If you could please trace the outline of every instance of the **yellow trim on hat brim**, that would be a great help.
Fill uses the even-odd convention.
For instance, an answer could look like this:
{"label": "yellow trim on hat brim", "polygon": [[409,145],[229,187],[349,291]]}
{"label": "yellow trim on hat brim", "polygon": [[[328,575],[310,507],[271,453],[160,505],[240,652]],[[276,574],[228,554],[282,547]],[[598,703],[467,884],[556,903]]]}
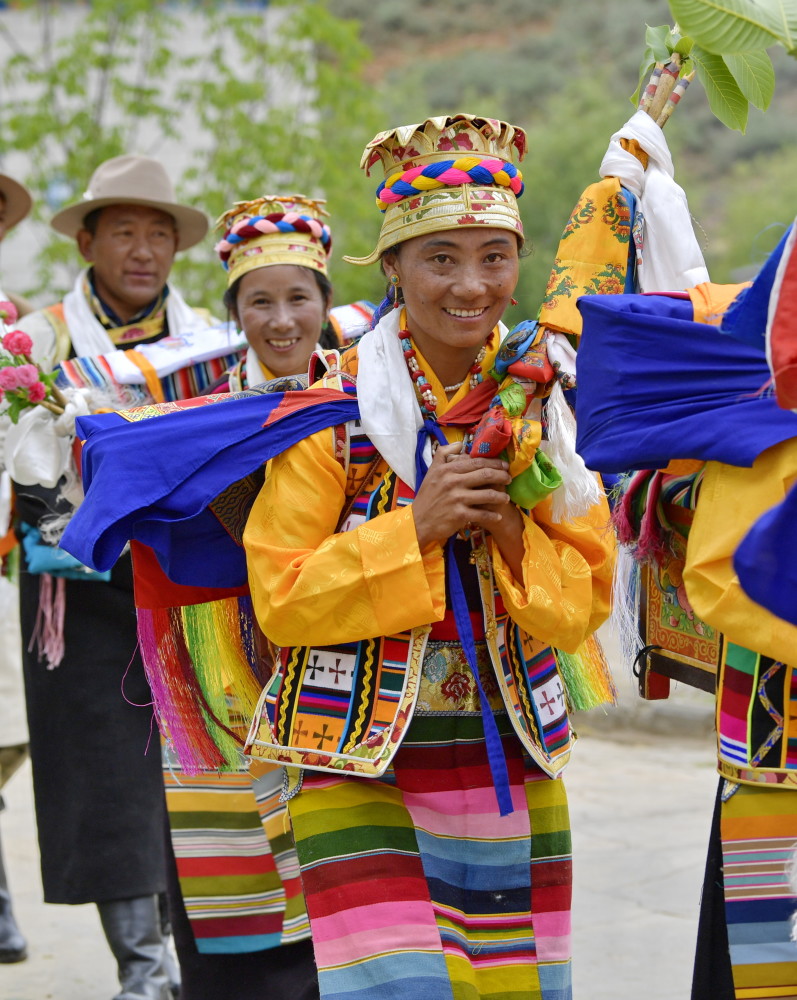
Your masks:
{"label": "yellow trim on hat brim", "polygon": [[397,244],[420,235],[453,229],[490,227],[510,230],[523,240],[523,229],[515,195],[510,189],[496,186],[482,187],[464,185],[454,188],[442,188],[405,199],[388,207],[384,214],[382,226],[376,248],[367,257],[359,258],[344,256],[343,260],[362,267],[377,262],[386,250]]}
{"label": "yellow trim on hat brim", "polygon": [[272,233],[240,243],[232,252],[228,262],[228,287],[245,274],[260,268],[282,264],[288,264],[305,267],[327,275],[327,256],[323,245],[309,234],[297,233]]}

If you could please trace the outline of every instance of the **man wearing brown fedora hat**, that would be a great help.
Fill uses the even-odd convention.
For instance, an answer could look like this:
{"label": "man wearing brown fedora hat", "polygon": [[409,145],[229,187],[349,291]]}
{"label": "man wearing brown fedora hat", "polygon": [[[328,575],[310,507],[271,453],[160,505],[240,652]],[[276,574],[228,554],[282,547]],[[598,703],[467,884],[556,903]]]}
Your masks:
{"label": "man wearing brown fedora hat", "polygon": [[[74,904],[96,902],[106,938],[117,961],[122,989],[115,1000],[167,1000],[180,978],[168,948],[167,924],[161,906],[165,889],[164,854],[164,797],[159,743],[152,731],[151,695],[137,647],[131,561],[128,554],[120,559],[106,580],[89,577],[45,580],[47,573],[35,576],[26,560],[20,575],[23,663],[44,897],[47,902]],[[171,342],[208,329],[208,317],[189,307],[167,279],[176,253],[201,241],[209,225],[202,212],[176,202],[167,172],[157,160],[127,154],[102,163],[94,173],[82,201],[58,211],[51,223],[55,230],[74,239],[87,266],[61,302],[25,317],[18,327],[32,336],[34,357],[47,368],[73,357],[91,360],[115,351],[136,352],[169,336]],[[58,490],[35,486],[17,486],[19,517],[27,540],[47,514],[59,508]],[[46,669],[34,650],[48,602],[50,611],[63,601],[63,658],[55,669]]]}
{"label": "man wearing brown fedora hat", "polygon": [[32,206],[32,196],[25,186],[8,175],[0,174],[0,240],[4,238],[8,232],[26,217],[30,213]]}
{"label": "man wearing brown fedora hat", "polygon": [[[1,789],[26,758],[28,737],[22,689],[21,656],[17,586],[3,574],[0,578],[0,812],[5,808]],[[0,963],[11,963],[25,960],[28,946],[15,921],[0,840]],[[0,240],[31,212],[32,198],[26,187],[7,175],[0,174]],[[7,475],[3,473],[0,490],[0,558],[5,558],[17,543],[9,522],[10,506],[10,486]],[[0,290],[0,300],[12,300],[19,312],[22,300]]]}
{"label": "man wearing brown fedora hat", "polygon": [[97,356],[118,347],[131,348],[207,324],[207,319],[188,307],[177,290],[166,283],[176,253],[197,244],[207,232],[208,220],[200,210],[177,203],[169,177],[161,163],[148,157],[126,154],[103,162],[95,171],[82,200],[59,211],[50,222],[55,231],[75,239],[81,255],[88,265],[64,300],[27,318],[20,327],[33,337],[36,356],[51,367],[69,356]]}

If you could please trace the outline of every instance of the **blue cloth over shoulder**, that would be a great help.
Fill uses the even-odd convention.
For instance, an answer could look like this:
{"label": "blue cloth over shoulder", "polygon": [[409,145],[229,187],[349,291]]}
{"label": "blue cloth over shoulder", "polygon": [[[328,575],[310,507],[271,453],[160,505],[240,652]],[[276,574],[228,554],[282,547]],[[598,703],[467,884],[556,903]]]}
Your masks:
{"label": "blue cloth over shoulder", "polygon": [[742,290],[723,317],[720,329],[724,333],[763,352],[765,351],[765,339],[769,308],[769,301],[777,271],[792,227],[790,226],[751,284]]}
{"label": "blue cloth over shoulder", "polygon": [[783,501],[760,517],[738,546],[734,558],[734,567],[743,588],[750,598],[787,622],[797,626],[797,508],[797,487],[792,487]]}
{"label": "blue cloth over shoulder", "polygon": [[608,473],[663,468],[673,459],[714,460],[748,468],[762,451],[797,434],[797,415],[779,408],[773,396],[761,392],[771,377],[763,349],[731,338],[712,326],[694,322],[692,304],[688,298],[659,295],[582,296],[578,304],[585,323],[578,353],[577,436],[576,448],[589,468]]}
{"label": "blue cloth over shoulder", "polygon": [[267,461],[309,435],[360,416],[356,397],[334,390],[310,390],[281,393],[269,392],[227,397],[218,402],[169,412],[131,423],[116,412],[78,418],[77,435],[85,440],[82,457],[85,499],[72,518],[61,540],[61,546],[91,568],[101,571],[111,568],[129,540],[135,539],[152,547],[164,572],[176,583],[196,586],[239,587],[247,582],[245,554],[208,506],[232,484],[252,474]]}

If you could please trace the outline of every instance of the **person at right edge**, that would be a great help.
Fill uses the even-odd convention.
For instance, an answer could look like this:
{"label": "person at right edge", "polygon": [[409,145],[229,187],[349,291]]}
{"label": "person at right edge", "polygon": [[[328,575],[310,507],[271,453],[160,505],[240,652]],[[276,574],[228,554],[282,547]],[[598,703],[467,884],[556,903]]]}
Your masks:
{"label": "person at right edge", "polygon": [[[688,623],[675,633],[660,628],[645,640],[655,648],[678,654],[691,633],[715,643],[717,762],[719,777],[702,889],[691,1000],[772,1000],[797,996],[797,944],[791,934],[797,901],[789,873],[797,840],[797,690],[795,686],[797,627],[751,599],[743,589],[735,559],[739,545],[761,516],[781,502],[797,477],[797,415],[779,407],[772,394],[761,390],[771,380],[762,338],[752,336],[748,318],[758,294],[757,281],[750,287],[703,282],[681,295],[584,296],[578,304],[584,317],[578,402],[579,450],[589,466],[619,471],[620,463],[638,472],[626,479],[614,511],[619,534],[635,559],[665,568],[669,579],[683,576],[678,601]],[[652,570],[645,585],[656,605],[659,576]],[[773,569],[761,555],[757,570],[763,575]],[[685,552],[671,541],[676,532],[685,540]]]}

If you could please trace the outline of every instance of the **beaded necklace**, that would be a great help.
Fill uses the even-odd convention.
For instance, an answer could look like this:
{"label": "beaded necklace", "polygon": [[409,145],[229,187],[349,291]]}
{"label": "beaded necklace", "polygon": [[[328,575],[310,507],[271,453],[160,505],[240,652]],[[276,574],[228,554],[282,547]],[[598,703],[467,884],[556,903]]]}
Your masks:
{"label": "beaded necklace", "polygon": [[[423,416],[435,419],[438,401],[423,371],[418,364],[416,351],[412,345],[411,332],[406,329],[400,329],[398,334],[409,373],[414,385]],[[480,350],[469,371],[468,379],[470,388],[474,388],[483,380],[482,363],[493,338],[492,330],[487,340]],[[455,386],[445,386],[444,391],[455,391],[460,388],[464,380]]]}

